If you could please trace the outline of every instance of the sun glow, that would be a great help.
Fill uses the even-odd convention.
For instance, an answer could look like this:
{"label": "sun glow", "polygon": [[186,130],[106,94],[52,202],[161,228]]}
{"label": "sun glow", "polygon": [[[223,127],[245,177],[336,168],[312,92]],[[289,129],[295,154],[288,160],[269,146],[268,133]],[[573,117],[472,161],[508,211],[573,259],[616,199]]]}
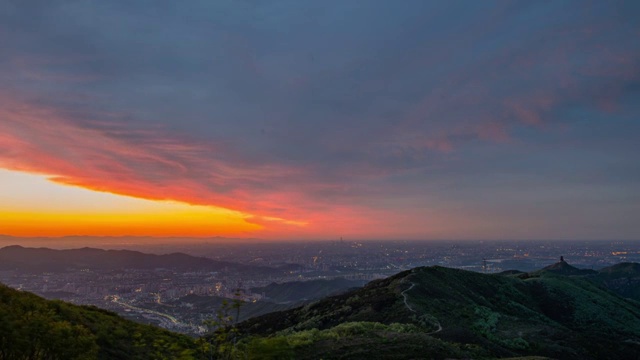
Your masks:
{"label": "sun glow", "polygon": [[109,236],[184,236],[195,237],[243,235],[260,230],[262,226],[250,222],[250,215],[226,209],[206,206],[198,206],[168,201],[154,201],[98,192],[76,187],[57,184],[50,181],[44,176],[4,170],[0,170],[0,234],[19,236],[55,236],[78,235]]}

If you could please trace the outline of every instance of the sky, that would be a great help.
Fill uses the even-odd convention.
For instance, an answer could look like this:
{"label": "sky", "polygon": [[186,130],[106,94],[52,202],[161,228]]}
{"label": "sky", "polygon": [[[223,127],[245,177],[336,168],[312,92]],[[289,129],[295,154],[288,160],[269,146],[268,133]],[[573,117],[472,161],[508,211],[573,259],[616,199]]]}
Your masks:
{"label": "sky", "polygon": [[0,234],[25,237],[66,235],[291,239],[640,239],[640,3],[636,1],[415,1],[337,0],[101,1],[95,0],[43,1],[0,1]]}

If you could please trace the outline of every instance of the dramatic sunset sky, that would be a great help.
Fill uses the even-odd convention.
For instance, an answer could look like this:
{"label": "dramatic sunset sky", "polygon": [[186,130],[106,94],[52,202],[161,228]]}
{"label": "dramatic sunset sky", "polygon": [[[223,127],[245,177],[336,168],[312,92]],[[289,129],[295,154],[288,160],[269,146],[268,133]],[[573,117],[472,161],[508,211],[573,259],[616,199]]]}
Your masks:
{"label": "dramatic sunset sky", "polygon": [[640,239],[640,1],[377,1],[373,0],[33,1],[0,1],[0,234],[24,237],[96,236],[221,237],[268,239],[602,239]]}

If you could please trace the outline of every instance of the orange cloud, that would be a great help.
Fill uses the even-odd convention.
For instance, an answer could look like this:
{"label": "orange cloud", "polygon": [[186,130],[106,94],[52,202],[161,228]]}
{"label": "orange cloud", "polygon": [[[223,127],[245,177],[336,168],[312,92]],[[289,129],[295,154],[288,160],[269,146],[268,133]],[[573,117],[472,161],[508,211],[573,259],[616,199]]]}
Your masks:
{"label": "orange cloud", "polygon": [[[300,175],[300,170],[277,165],[244,164],[234,160],[227,150],[218,146],[198,143],[167,134],[160,129],[138,130],[119,124],[74,119],[55,109],[30,103],[2,94],[0,100],[3,105],[0,109],[0,168],[29,173],[45,175],[53,182],[92,190],[151,200],[172,200],[194,205],[212,206],[234,210],[242,215],[242,220],[217,229],[220,234],[261,230],[274,236],[307,233],[317,228],[311,225],[327,207],[321,204],[313,204],[297,189],[286,189],[292,177]],[[77,224],[77,231],[93,235],[128,231],[102,226],[106,220],[122,224],[129,223],[115,214],[110,217],[85,217],[78,213],[63,216],[35,212],[40,221],[34,233],[61,234],[73,223]],[[212,235],[210,228],[191,223],[184,218],[186,226],[192,224],[194,230],[188,234],[168,225],[152,229],[146,225],[150,219],[142,216],[130,224],[128,235],[146,235],[150,234],[208,236]],[[30,215],[4,213],[17,223],[25,224]],[[19,226],[12,230],[14,234],[25,234],[32,230]]]}
{"label": "orange cloud", "polygon": [[0,234],[7,234],[17,236],[62,236],[67,235],[116,236],[132,235],[141,236],[166,236],[205,237],[247,234],[260,230],[262,226],[246,221],[250,216],[234,211],[208,206],[197,206],[174,202],[146,200],[55,184],[40,176],[0,169]]}
{"label": "orange cloud", "polygon": [[[274,194],[266,190],[261,193],[245,185],[263,182],[275,182],[291,174],[294,170],[274,165],[252,166],[232,166],[230,162],[217,159],[226,155],[223,150],[214,146],[183,142],[156,129],[150,130],[131,130],[124,126],[87,121],[81,122],[70,120],[54,109],[22,102],[2,94],[0,103],[0,167],[16,171],[47,175],[53,182],[99,191],[153,200],[174,200],[196,205],[205,205],[232,209],[242,212],[247,219],[260,217],[271,218],[270,222],[298,226],[306,221],[300,218],[290,218],[280,209],[289,207],[291,200],[287,194]],[[74,219],[84,219],[81,217],[69,217],[69,223]],[[270,196],[275,203],[266,201]],[[254,226],[253,231],[261,227]],[[45,219],[45,214],[39,214]]]}

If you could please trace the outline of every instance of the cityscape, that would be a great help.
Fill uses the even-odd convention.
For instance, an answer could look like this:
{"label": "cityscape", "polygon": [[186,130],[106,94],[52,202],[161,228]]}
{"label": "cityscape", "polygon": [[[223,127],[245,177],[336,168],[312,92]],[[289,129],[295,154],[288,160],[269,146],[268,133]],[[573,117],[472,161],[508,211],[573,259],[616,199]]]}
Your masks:
{"label": "cityscape", "polygon": [[[216,271],[182,270],[167,268],[142,269],[109,267],[101,269],[79,268],[40,272],[27,269],[3,269],[0,273],[0,282],[20,290],[32,292],[50,299],[59,299],[81,305],[92,305],[109,310],[136,321],[153,324],[175,331],[191,335],[202,335],[208,331],[204,321],[212,318],[224,299],[241,301],[245,304],[240,320],[278,310],[288,309],[322,297],[362,286],[369,281],[381,279],[419,266],[439,266],[462,269],[484,273],[498,273],[508,270],[533,271],[557,262],[561,256],[575,267],[586,269],[597,269],[623,262],[640,262],[640,242],[628,241],[469,241],[465,242],[371,241],[337,241],[296,243],[292,242],[276,242],[257,244],[210,244],[202,243],[184,247],[188,255],[239,264],[245,267],[224,267]],[[282,298],[275,289],[264,291],[272,284],[293,284],[299,288],[315,282],[322,282],[324,292],[303,291],[301,295]],[[142,245],[131,248],[150,253],[153,247]]]}

